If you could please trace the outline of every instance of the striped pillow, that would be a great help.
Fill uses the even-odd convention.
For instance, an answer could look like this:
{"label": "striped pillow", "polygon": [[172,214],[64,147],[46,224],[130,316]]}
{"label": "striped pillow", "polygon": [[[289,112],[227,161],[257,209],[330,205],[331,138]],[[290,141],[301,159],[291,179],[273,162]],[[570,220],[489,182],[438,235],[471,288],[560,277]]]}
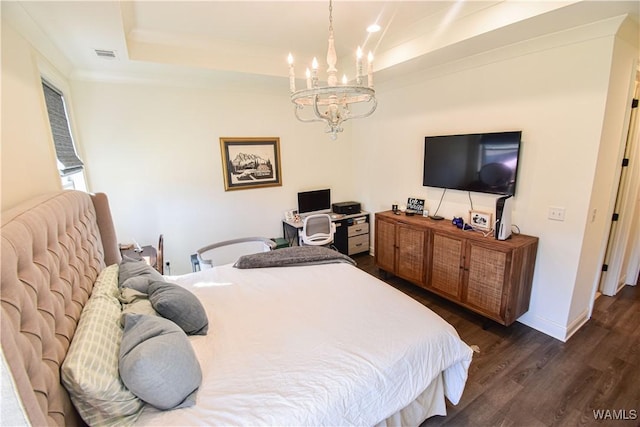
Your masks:
{"label": "striped pillow", "polygon": [[100,274],[95,284],[90,298],[84,308],[76,331],[61,371],[62,382],[69,392],[71,399],[84,421],[89,425],[130,425],[138,418],[144,403],[126,388],[120,379],[118,367],[120,344],[124,333],[120,323],[121,305],[118,299],[118,265],[115,264],[104,269]]}

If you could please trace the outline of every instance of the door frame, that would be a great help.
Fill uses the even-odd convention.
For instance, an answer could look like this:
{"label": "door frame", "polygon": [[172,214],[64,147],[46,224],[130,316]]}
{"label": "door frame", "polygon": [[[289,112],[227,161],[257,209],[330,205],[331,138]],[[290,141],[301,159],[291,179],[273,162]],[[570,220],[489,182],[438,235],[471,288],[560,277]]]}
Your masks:
{"label": "door frame", "polygon": [[[640,214],[640,204],[639,200],[640,186],[640,144],[639,140],[640,128],[638,124],[640,120],[637,103],[640,96],[640,71],[636,76],[634,95],[635,107],[631,108],[624,158],[629,160],[628,166],[622,168],[617,193],[614,212],[618,215],[618,221],[612,221],[604,261],[608,268],[601,273],[598,288],[598,292],[608,296],[614,296],[623,287],[627,284],[635,284],[637,280],[638,265],[640,258],[637,254],[639,250],[640,238],[632,231],[638,230],[637,219]],[[634,271],[636,272],[635,278],[628,275]]]}

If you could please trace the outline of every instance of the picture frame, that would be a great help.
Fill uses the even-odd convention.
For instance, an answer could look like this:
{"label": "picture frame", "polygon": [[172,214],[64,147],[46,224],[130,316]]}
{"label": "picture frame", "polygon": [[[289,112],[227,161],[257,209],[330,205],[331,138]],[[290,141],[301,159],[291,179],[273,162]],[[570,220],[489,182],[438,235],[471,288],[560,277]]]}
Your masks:
{"label": "picture frame", "polygon": [[425,203],[424,199],[413,198],[409,197],[407,201],[407,205],[406,208],[409,209],[414,210],[416,214],[421,215],[423,214],[424,207]]}
{"label": "picture frame", "polygon": [[282,186],[282,170],[281,170],[279,137],[220,137],[220,145],[224,179],[225,191],[278,186]]}
{"label": "picture frame", "polygon": [[492,214],[490,213],[479,211],[473,210],[469,210],[469,220],[468,222],[473,228],[477,228],[483,230],[491,230],[493,227],[492,218]]}
{"label": "picture frame", "polygon": [[294,221],[296,216],[298,213],[296,209],[290,209],[292,210],[285,211],[284,215],[285,219],[285,221]]}

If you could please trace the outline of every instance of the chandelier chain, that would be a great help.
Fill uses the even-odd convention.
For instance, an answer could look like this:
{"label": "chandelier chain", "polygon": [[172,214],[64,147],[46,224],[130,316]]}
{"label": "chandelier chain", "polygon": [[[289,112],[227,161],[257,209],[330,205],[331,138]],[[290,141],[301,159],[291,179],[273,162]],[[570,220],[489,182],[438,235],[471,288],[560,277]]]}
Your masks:
{"label": "chandelier chain", "polygon": [[332,22],[333,24],[332,17],[332,0],[330,0],[329,5],[329,32],[332,33],[333,31],[333,27]]}

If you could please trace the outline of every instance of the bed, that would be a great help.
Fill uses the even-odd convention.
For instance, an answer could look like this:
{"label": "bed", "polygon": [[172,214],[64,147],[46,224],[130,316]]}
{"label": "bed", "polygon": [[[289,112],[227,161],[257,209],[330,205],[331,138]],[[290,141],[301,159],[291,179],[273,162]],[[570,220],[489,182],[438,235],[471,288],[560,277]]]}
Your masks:
{"label": "bed", "polygon": [[[192,295],[205,312],[208,332],[186,335],[185,344],[174,347],[194,355],[200,377],[197,388],[176,409],[164,410],[140,400],[129,404],[135,412],[120,418],[92,418],[96,411],[78,402],[77,390],[67,387],[65,371],[84,336],[87,319],[96,300],[115,292],[105,284],[122,266],[106,196],[67,191],[37,198],[2,214],[2,364],[3,370],[2,423],[41,425],[126,425],[417,425],[430,416],[446,414],[445,398],[455,405],[462,395],[473,351],[461,340],[452,326],[416,301],[353,266],[350,260],[243,268],[229,264],[181,276],[162,277],[164,281]],[[125,392],[123,364],[120,359],[121,378],[111,378]],[[124,348],[126,339],[120,336],[106,344]],[[172,392],[174,387],[156,387],[159,394]],[[181,359],[170,367],[190,365]],[[146,319],[143,314],[125,318]]]}

